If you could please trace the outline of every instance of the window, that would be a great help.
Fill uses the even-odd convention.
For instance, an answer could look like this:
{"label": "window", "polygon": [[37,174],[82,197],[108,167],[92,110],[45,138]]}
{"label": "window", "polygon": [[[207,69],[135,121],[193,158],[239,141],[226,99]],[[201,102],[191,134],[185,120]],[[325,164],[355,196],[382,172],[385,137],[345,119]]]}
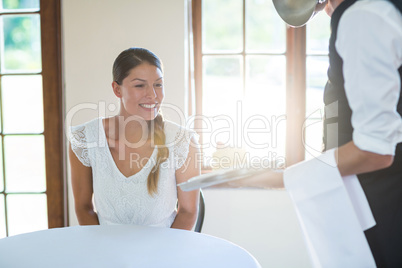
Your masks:
{"label": "window", "polygon": [[306,119],[305,123],[306,127],[305,140],[305,158],[308,159],[318,155],[322,150],[322,128],[323,110],[324,106],[323,101],[323,92],[324,86],[327,80],[328,58],[328,49],[330,30],[330,17],[324,12],[319,12],[307,26],[307,47],[306,70],[307,77],[306,98]]}
{"label": "window", "polygon": [[214,168],[209,160],[224,151],[228,154],[241,154],[240,163],[251,162],[277,167],[292,164],[315,155],[321,151],[322,94],[325,84],[328,65],[329,18],[323,11],[310,21],[308,27],[295,28],[287,27],[277,14],[271,0],[193,0],[193,21],[196,110],[196,115],[203,115],[203,119],[195,121],[195,127],[202,135],[201,143],[205,157],[205,166]]}
{"label": "window", "polygon": [[0,7],[0,120],[0,153],[0,238],[6,236],[55,227],[65,226],[64,205],[64,189],[62,127],[61,82],[60,61],[60,15],[59,1],[51,0],[2,0]]}

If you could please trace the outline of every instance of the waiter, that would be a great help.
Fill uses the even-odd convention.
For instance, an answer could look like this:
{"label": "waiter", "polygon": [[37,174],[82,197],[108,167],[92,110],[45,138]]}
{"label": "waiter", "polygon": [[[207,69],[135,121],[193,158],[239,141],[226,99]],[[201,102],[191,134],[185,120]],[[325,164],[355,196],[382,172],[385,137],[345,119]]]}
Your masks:
{"label": "waiter", "polygon": [[[402,1],[393,3],[383,0],[330,0],[325,9],[331,17],[331,34],[329,48],[330,66],[328,72],[328,80],[324,93],[326,116],[324,120],[324,149],[328,150],[335,146],[338,138],[338,167],[342,175],[357,174],[370,206],[376,225],[365,232],[373,256],[378,267],[402,267],[402,161],[401,126],[402,102],[400,97],[402,70]],[[330,125],[335,123],[338,127],[337,133],[332,133]],[[328,116],[336,106],[338,117]]]}
{"label": "waiter", "polygon": [[[296,27],[304,25],[317,12],[324,7],[331,20],[331,34],[329,48],[329,61],[328,80],[324,93],[325,113],[323,138],[325,151],[333,153],[339,173],[342,177],[357,174],[376,224],[371,224],[362,236],[351,239],[342,236],[343,231],[358,230],[352,226],[352,219],[341,228],[333,226],[341,235],[331,233],[331,227],[326,228],[327,223],[320,225],[319,217],[312,217],[311,211],[316,209],[316,214],[327,213],[322,218],[346,214],[349,201],[345,202],[345,210],[337,211],[337,204],[331,204],[345,198],[341,191],[347,192],[350,199],[354,198],[354,192],[341,190],[334,186],[340,194],[331,202],[331,191],[318,189],[307,193],[310,188],[328,188],[331,181],[326,175],[314,179],[317,166],[326,159],[307,161],[290,168],[288,179],[286,173],[274,173],[230,183],[233,187],[251,186],[272,188],[285,186],[290,193],[299,217],[313,261],[314,266],[337,267],[336,263],[355,254],[354,264],[349,263],[348,267],[374,266],[374,261],[365,261],[373,255],[376,267],[402,267],[402,142],[402,101],[400,97],[402,86],[402,0],[331,0],[327,3],[315,0],[273,0],[279,15],[289,24]],[[369,249],[365,252],[357,252],[353,247],[358,248],[368,242]],[[336,243],[340,245],[333,251],[324,249]],[[356,246],[346,249],[349,241],[357,241]],[[316,226],[323,229],[319,234],[313,233]],[[328,239],[317,240],[321,236],[328,235]],[[360,210],[355,208],[349,210],[354,213]],[[318,193],[324,196],[317,199]],[[314,262],[316,256],[318,261]]]}

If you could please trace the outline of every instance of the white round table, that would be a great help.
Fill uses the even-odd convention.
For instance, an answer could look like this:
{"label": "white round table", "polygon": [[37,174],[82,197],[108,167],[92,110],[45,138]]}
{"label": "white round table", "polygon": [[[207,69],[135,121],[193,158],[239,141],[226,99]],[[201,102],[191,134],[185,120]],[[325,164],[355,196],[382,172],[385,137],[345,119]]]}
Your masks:
{"label": "white round table", "polygon": [[208,235],[188,231],[166,228],[125,225],[104,225],[100,226],[80,226],[52,229],[23,234],[0,239],[0,267],[72,268],[86,267],[95,268],[100,267],[117,268],[121,267],[154,268],[215,268],[262,268],[255,258],[244,249],[228,241]]}

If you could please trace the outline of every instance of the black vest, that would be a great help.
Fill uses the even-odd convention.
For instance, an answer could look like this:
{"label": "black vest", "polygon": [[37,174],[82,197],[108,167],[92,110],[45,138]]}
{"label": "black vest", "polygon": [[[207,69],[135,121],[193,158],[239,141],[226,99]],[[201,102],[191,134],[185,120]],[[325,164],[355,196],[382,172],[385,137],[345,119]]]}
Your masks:
{"label": "black vest", "polygon": [[[352,140],[353,128],[351,124],[351,115],[352,113],[346,97],[344,86],[344,80],[342,72],[343,62],[335,48],[335,42],[337,38],[337,30],[339,21],[341,16],[346,9],[356,2],[356,0],[345,0],[335,10],[331,18],[331,34],[329,46],[329,58],[328,81],[325,87],[324,96],[324,100],[326,116],[324,120],[324,128],[323,143],[324,151],[332,148],[341,146]],[[400,98],[397,107],[398,113],[402,115],[402,98]],[[402,65],[399,69],[400,76],[402,81]],[[402,83],[401,84],[401,92],[402,90]],[[337,116],[332,115],[337,114]]]}
{"label": "black vest", "polygon": [[[368,241],[375,260],[378,267],[402,267],[402,143],[397,145],[393,164],[391,167],[377,171],[358,175],[359,180],[365,193],[377,224],[372,228],[365,232]],[[325,114],[323,129],[324,131],[323,136],[324,150],[328,150],[332,148],[341,146],[346,143],[352,141],[353,128],[351,124],[351,116],[352,112],[348,103],[345,92],[343,73],[342,75],[343,62],[336,50],[335,43],[337,36],[337,30],[339,21],[344,11],[356,2],[356,0],[345,0],[336,9],[331,18],[331,33],[329,49],[330,66],[328,70],[328,80],[324,92]],[[397,109],[398,113],[402,116],[402,97],[398,102]],[[402,79],[402,65],[398,70]],[[402,0],[392,0],[392,2],[397,2]]]}

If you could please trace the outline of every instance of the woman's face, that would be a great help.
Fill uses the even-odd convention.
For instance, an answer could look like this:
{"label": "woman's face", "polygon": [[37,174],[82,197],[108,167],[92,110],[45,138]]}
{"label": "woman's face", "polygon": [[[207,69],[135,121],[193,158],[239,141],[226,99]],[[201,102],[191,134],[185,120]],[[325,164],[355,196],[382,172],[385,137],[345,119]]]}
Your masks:
{"label": "woman's face", "polygon": [[138,116],[146,120],[153,120],[157,115],[164,97],[163,75],[161,71],[155,66],[145,62],[132,69],[127,77],[122,82],[119,86],[115,81],[113,84],[114,93],[121,99],[121,106],[120,114],[126,116]]}

